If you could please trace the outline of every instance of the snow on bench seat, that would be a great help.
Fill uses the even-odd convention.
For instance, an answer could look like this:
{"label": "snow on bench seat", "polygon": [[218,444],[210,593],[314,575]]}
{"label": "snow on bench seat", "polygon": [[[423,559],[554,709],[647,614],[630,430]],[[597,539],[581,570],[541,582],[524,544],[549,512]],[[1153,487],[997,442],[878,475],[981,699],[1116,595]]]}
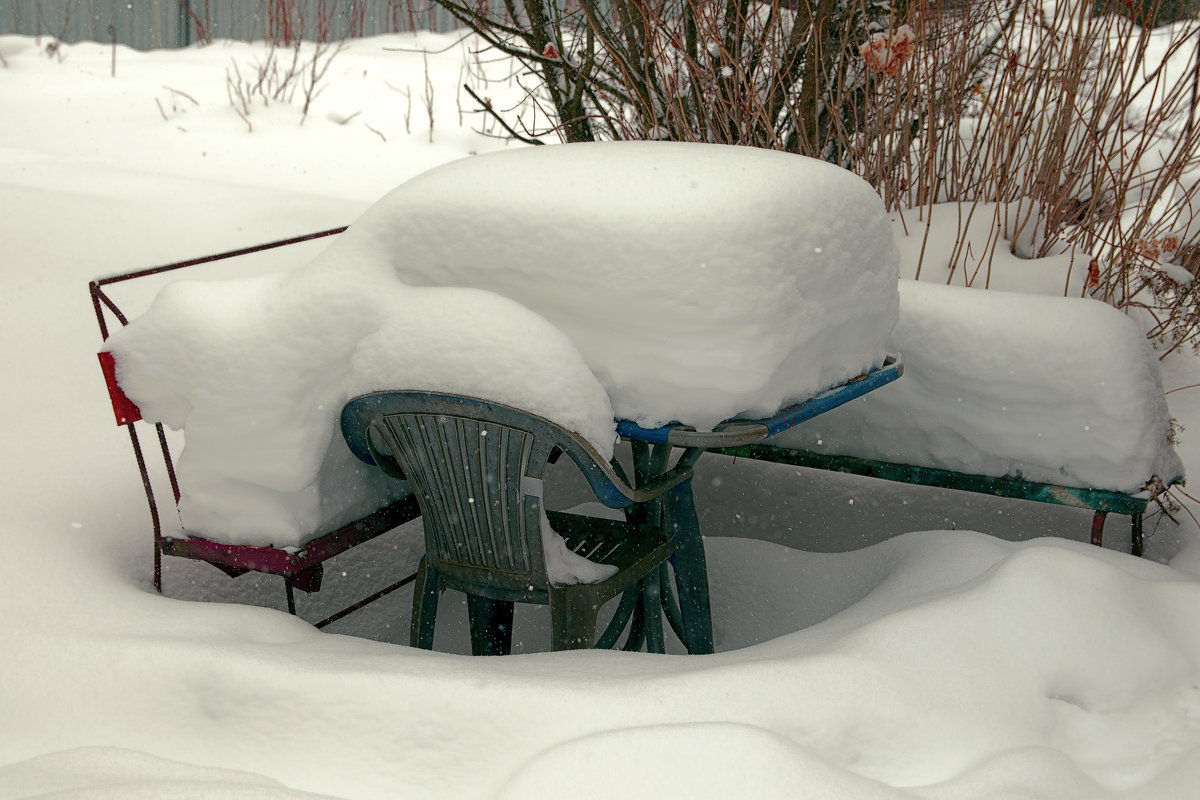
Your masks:
{"label": "snow on bench seat", "polygon": [[1154,353],[1134,321],[1098,301],[978,290],[901,280],[901,314],[890,343],[903,357],[907,369],[902,380],[770,440],[772,446],[939,469],[962,474],[1017,478],[1032,482],[1142,494],[1153,478],[1168,483],[1184,473],[1171,441],[1171,424]]}

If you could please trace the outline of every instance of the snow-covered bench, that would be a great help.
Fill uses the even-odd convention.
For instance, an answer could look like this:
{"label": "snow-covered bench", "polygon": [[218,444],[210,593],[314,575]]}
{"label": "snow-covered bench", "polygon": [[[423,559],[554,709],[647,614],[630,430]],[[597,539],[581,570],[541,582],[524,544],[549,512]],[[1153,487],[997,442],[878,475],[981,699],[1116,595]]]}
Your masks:
{"label": "snow-covered bench", "polygon": [[[110,352],[100,352],[100,362],[117,424],[127,431],[148,504],[152,527],[154,587],[161,592],[164,554],[208,563],[234,578],[252,571],[282,578],[289,612],[296,614],[295,590],[313,593],[321,589],[325,562],[420,516],[416,498],[397,481],[379,481],[387,489],[373,497],[334,497],[329,493],[312,498],[313,491],[286,493],[241,490],[235,496],[247,513],[224,535],[194,535],[181,528],[177,507],[183,498],[177,460],[161,422],[153,423],[143,420],[141,409],[124,393],[116,378],[116,361]],[[317,233],[90,281],[89,290],[102,338],[109,339],[109,317],[124,326],[129,321],[106,289],[115,284],[342,233],[344,227]],[[322,628],[414,581],[416,574],[407,575],[313,624]],[[279,524],[299,516],[313,517],[307,534],[290,544],[273,540]],[[161,458],[156,466],[147,455],[139,429],[151,428]],[[345,471],[345,464],[327,464],[330,476]],[[342,446],[346,459],[355,467],[358,461]],[[213,524],[212,516],[201,513],[198,518]],[[271,508],[272,494],[278,507]],[[360,489],[368,485],[359,480]]]}
{"label": "snow-covered bench", "polygon": [[1100,545],[1106,513],[1132,517],[1132,553],[1142,553],[1142,515],[1154,497],[1182,477],[1183,467],[1171,443],[1171,425],[1154,354],[1136,324],[1114,309],[1097,301],[1004,293],[901,281],[901,314],[889,345],[902,355],[907,367],[903,379],[760,445],[724,450],[730,455],[924,485],[1093,509],[1091,540]]}

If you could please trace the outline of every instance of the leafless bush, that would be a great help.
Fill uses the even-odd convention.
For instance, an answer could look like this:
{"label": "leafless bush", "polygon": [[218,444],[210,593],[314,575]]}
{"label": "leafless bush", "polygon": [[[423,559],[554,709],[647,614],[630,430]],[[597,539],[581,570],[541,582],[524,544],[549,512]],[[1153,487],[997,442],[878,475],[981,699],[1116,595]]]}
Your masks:
{"label": "leafless bush", "polygon": [[552,110],[553,127],[537,130],[524,117],[515,121],[532,139],[554,134],[567,141],[621,138],[696,140],[769,147],[842,160],[838,134],[848,126],[846,97],[864,88],[864,73],[857,44],[895,15],[888,5],[867,0],[805,2],[744,0],[716,3],[694,0],[584,0],[562,6],[553,0],[505,0],[502,12],[456,0],[437,2],[482,36],[492,47],[515,58],[540,79],[535,105],[545,102]]}
{"label": "leafless bush", "polygon": [[279,48],[271,46],[264,60],[253,62],[243,74],[243,66],[234,59],[226,70],[227,79],[226,86],[230,104],[253,132],[253,127],[249,118],[255,105],[266,107],[272,102],[301,105],[301,125],[306,119],[313,103],[325,88],[320,84],[335,57],[344,47],[343,41],[335,44],[317,43],[312,45],[311,55],[303,55],[305,47],[300,42],[290,47],[290,58],[279,56]]}
{"label": "leafless bush", "polygon": [[1186,271],[1169,263],[1196,249],[1199,230],[1191,224],[1197,189],[1196,56],[1200,26],[1196,22],[1156,31],[1120,17],[1093,17],[1084,5],[1060,4],[1052,17],[1043,13],[1041,4],[1015,2],[1007,10],[995,3],[975,6],[970,17],[947,24],[933,15],[913,18],[922,44],[909,70],[884,85],[898,110],[896,122],[861,135],[866,158],[857,166],[895,208],[959,201],[968,217],[988,203],[998,231],[1017,255],[1033,258],[1072,250],[1088,271],[1070,283],[1121,308],[1141,308],[1150,315],[1149,333],[1170,349],[1200,339],[1200,299]]}
{"label": "leafless bush", "polygon": [[[659,139],[753,145],[819,157],[855,171],[876,186],[890,210],[957,201],[964,216],[995,215],[990,251],[1006,240],[1017,255],[1032,258],[1074,249],[1082,271],[1068,282],[1120,307],[1139,308],[1151,316],[1150,334],[1171,347],[1200,343],[1200,291],[1178,265],[1200,272],[1200,230],[1190,224],[1197,196],[1197,51],[1200,24],[1194,21],[1158,31],[1123,16],[1094,16],[1091,3],[992,0],[952,3],[935,0],[729,0],[722,3],[688,0],[577,0],[566,5],[550,0],[512,0],[477,6],[463,0],[437,0],[490,44],[522,65],[516,79],[528,87],[527,102],[507,113],[485,106],[512,134],[527,140]],[[1161,0],[1128,4],[1137,20],[1162,18]],[[991,252],[975,255],[985,265],[976,282],[988,285]]]}
{"label": "leafless bush", "polygon": [[[425,110],[428,129],[428,142],[433,143],[436,117],[435,112],[435,86],[430,71],[429,58],[430,52],[423,50],[416,51],[405,48],[386,48],[393,51],[418,52],[422,55],[423,71],[423,81],[421,93],[419,99]],[[385,81],[386,85],[405,99],[404,123],[406,134],[412,134],[413,91],[411,84],[406,84],[404,89]]]}
{"label": "leafless bush", "polygon": [[202,9],[193,6],[192,0],[178,0],[181,10],[191,24],[198,40],[206,44],[211,44],[213,39],[211,23],[211,11],[208,0],[204,0]]}
{"label": "leafless bush", "polygon": [[[168,121],[192,107],[197,107],[201,104],[196,98],[184,91],[163,85],[163,87],[168,93],[169,110],[156,96],[155,103],[164,121]],[[188,104],[183,103],[185,99]]]}
{"label": "leafless bush", "polygon": [[[261,6],[266,25],[267,40],[279,46],[290,47],[305,39],[327,42],[340,38],[352,38],[362,36],[366,30],[367,0],[316,0],[315,4],[301,0],[261,0]],[[397,3],[389,3],[393,24],[398,24],[399,7]]]}

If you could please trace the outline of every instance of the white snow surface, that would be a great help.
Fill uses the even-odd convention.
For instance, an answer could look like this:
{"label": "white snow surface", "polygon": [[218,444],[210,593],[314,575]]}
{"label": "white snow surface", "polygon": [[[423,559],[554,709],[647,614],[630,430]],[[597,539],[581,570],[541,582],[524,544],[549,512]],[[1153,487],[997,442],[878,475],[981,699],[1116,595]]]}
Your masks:
{"label": "white snow surface", "polygon": [[904,280],[900,281],[901,317],[889,346],[902,355],[906,372],[898,381],[771,439],[773,444],[992,476],[1012,476],[1034,481],[1137,493],[1155,476],[1165,482],[1181,476],[1184,468],[1171,442],[1171,422],[1154,353],[1138,325],[1111,307],[1093,300],[990,291]]}
{"label": "white snow surface", "polygon": [[[704,658],[613,652],[544,653],[548,624],[535,610],[518,610],[513,658],[470,659],[464,606],[447,593],[438,617],[438,653],[404,647],[411,594],[406,588],[320,632],[284,611],[279,579],[250,574],[233,580],[205,564],[167,558],[162,596],[151,588],[150,524],[126,433],[115,427],[94,356],[100,340],[82,286],[95,277],[346,224],[397,183],[430,166],[504,145],[461,124],[454,92],[478,42],[428,34],[353,41],[338,58],[304,126],[294,106],[255,108],[253,134],[227,104],[228,60],[266,58],[266,46],[223,42],[176,52],[135,53],[106,45],[65,45],[50,59],[34,38],[1,36],[0,237],[4,245],[0,362],[11,389],[0,395],[5,431],[3,542],[8,569],[0,586],[0,796],[10,800],[392,800],[396,798],[725,797],[920,800],[1039,797],[1057,800],[1194,800],[1200,780],[1200,538],[1189,499],[1174,522],[1159,514],[1147,520],[1149,559],[1132,559],[1111,516],[1103,549],[1086,545],[1090,512],[705,456],[694,481],[706,539],[718,653]],[[297,597],[303,619],[316,620],[410,572],[420,553],[420,525],[415,523],[329,562],[322,592]],[[1183,425],[1178,453],[1194,472],[1200,455],[1200,359],[1176,353],[1161,363],[1170,409]],[[310,262],[319,246],[309,244],[187,272],[200,278],[258,274]],[[406,134],[402,97],[387,85],[420,88],[426,75],[425,46],[437,125]],[[127,312],[143,311],[163,279],[108,287]],[[566,478],[547,487],[565,509],[576,501]],[[164,83],[198,99],[175,113]],[[1005,288],[1042,292],[1032,274],[1049,263],[1026,262],[1030,282]],[[498,108],[511,101],[498,81],[486,88]],[[938,222],[929,241],[954,236]]]}
{"label": "white snow surface", "polygon": [[322,258],[359,264],[386,261],[405,282],[416,285],[467,286],[495,291],[529,306],[568,334],[608,392],[617,415],[651,428],[676,420],[704,429],[739,413],[760,417],[883,363],[884,341],[896,322],[898,253],[880,200],[868,183],[834,165],[799,156],[745,147],[665,142],[602,142],[527,148],[452,162],[407,181],[366,212]]}
{"label": "white snow surface", "polygon": [[341,407],[354,396],[389,389],[433,390],[477,396],[526,409],[581,433],[611,457],[615,431],[609,400],[566,336],[533,312],[497,294],[471,289],[416,288],[400,284],[391,273],[363,263],[348,271],[322,260],[299,270],[243,280],[169,283],[147,312],[109,339],[122,387],[147,418],[185,431],[186,441],[178,460],[181,489],[180,514],[188,532],[227,543],[293,546],[375,510],[402,490],[396,482],[353,458],[338,429]]}
{"label": "white snow surface", "polygon": [[[186,431],[180,462],[182,522],[189,533],[229,543],[294,546],[381,507],[396,491],[351,457],[336,431],[340,407],[354,395],[385,389],[429,389],[479,397],[526,409],[583,435],[606,460],[613,454],[614,413],[653,427],[675,419],[706,428],[741,411],[757,417],[879,365],[897,312],[897,251],[880,201],[867,184],[848,172],[811,159],[748,148],[657,143],[608,143],[531,148],[462,159],[407,181],[364,214],[341,239],[302,269],[250,279],[169,284],[148,311],[110,339],[121,386],[148,419]],[[553,204],[538,201],[551,185],[559,194]]]}

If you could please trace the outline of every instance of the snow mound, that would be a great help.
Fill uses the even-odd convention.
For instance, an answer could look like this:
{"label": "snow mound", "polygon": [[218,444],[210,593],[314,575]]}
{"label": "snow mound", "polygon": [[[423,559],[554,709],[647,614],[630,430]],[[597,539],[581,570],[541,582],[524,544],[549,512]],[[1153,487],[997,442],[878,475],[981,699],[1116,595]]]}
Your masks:
{"label": "snow mound", "polygon": [[901,314],[890,343],[905,359],[903,379],[772,439],[778,445],[993,476],[1015,476],[1034,481],[1135,493],[1154,475],[1166,481],[1181,475],[1184,469],[1169,439],[1171,424],[1155,357],[1137,324],[1111,307],[1092,300],[977,290],[901,280]]}
{"label": "snow mound", "polygon": [[613,143],[513,151],[454,162],[402,185],[365,214],[340,240],[302,269],[236,281],[170,284],[146,313],[110,340],[122,386],[148,419],[184,429],[187,442],[179,459],[182,519],[187,532],[224,542],[292,546],[386,504],[401,488],[354,460],[335,430],[340,407],[353,395],[388,389],[430,389],[471,395],[527,409],[581,434],[607,459],[614,445],[614,414],[654,425],[676,419],[707,427],[738,412],[762,414],[880,364],[897,314],[897,254],[880,201],[867,184],[843,170],[810,159],[746,148],[673,144]]}
{"label": "snow mound", "polygon": [[405,282],[415,285],[473,286],[511,297],[539,313],[570,336],[611,397],[616,414],[651,427],[677,419],[703,429],[741,412],[757,417],[882,364],[886,338],[897,318],[896,277],[899,257],[882,203],[870,186],[846,170],[801,156],[752,148],[687,143],[607,142],[548,146],[500,152],[443,165],[406,182],[380,201],[326,252],[325,259],[346,263],[388,263]]}
{"label": "snow mound", "polygon": [[389,274],[364,268],[348,273],[317,262],[294,272],[236,281],[171,283],[146,313],[110,339],[122,387],[148,419],[184,429],[186,443],[178,459],[181,519],[188,533],[234,544],[293,546],[371,512],[406,492],[406,486],[359,462],[346,447],[337,428],[341,407],[354,395],[396,388],[437,390],[472,395],[522,407],[581,433],[601,452],[611,454],[616,432],[609,400],[568,339],[538,315],[499,295],[470,289],[410,288]]}
{"label": "snow mound", "polygon": [[622,776],[637,775],[636,797],[730,798],[749,795],[762,800],[790,800],[797,797],[852,797],[861,800],[903,800],[908,794],[850,772],[768,728],[734,721],[657,724],[601,732],[556,744],[537,754],[508,780],[497,795],[498,800],[551,797],[562,791],[564,776],[570,775],[570,795],[577,800],[606,800],[617,794],[611,765],[620,764]]}
{"label": "snow mound", "polygon": [[53,797],[57,800],[227,800],[233,796],[241,800],[336,800],[334,796],[290,789],[274,779],[256,773],[188,763],[125,748],[104,746],[84,746],[38,756],[0,768],[0,797],[13,798]]}

